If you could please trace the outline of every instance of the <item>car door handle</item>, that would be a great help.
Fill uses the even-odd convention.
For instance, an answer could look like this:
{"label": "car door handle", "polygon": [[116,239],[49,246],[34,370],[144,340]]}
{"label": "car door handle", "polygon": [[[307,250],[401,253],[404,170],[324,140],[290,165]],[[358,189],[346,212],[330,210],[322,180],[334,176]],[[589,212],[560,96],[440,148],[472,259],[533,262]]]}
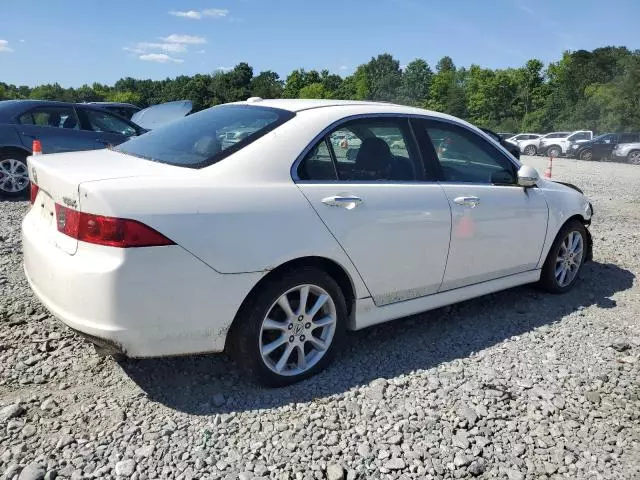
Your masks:
{"label": "car door handle", "polygon": [[332,196],[322,199],[322,203],[329,206],[333,206],[340,207],[350,210],[360,205],[363,201],[360,197],[347,195],[344,196],[340,195],[335,195],[337,196]]}
{"label": "car door handle", "polygon": [[454,199],[454,202],[457,204],[468,207],[473,208],[477,207],[480,203],[480,199],[478,197],[468,196],[470,197],[462,196]]}

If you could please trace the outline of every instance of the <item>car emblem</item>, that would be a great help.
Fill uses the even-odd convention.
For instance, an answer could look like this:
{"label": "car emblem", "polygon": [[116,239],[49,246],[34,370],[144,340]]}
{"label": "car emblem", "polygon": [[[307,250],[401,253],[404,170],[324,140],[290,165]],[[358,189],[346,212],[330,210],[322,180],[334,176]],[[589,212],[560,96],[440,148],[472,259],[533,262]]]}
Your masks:
{"label": "car emblem", "polygon": [[299,325],[296,325],[294,334],[296,335],[300,334],[303,329],[303,326],[301,324],[297,324]]}
{"label": "car emblem", "polygon": [[72,208],[76,208],[77,204],[77,201],[73,199],[67,197],[63,197],[62,199],[64,204]]}

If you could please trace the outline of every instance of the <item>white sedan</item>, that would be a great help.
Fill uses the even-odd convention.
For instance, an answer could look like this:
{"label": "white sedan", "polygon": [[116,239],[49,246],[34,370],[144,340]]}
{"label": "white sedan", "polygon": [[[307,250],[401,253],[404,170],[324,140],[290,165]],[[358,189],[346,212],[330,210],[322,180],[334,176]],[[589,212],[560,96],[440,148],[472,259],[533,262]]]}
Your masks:
{"label": "white sedan", "polygon": [[[24,269],[33,291],[60,320],[106,350],[136,358],[227,351],[263,384],[284,386],[322,370],[336,353],[347,329],[354,330],[523,284],[536,283],[555,294],[570,290],[591,253],[591,204],[577,188],[539,178],[534,168],[520,165],[506,150],[476,127],[453,117],[420,109],[389,104],[326,100],[252,100],[217,106],[161,127],[112,149],[29,157],[32,207],[23,222]],[[359,146],[350,158],[337,154],[333,138],[359,138]],[[234,129],[249,133],[233,144],[219,142],[220,133]],[[400,137],[406,149],[392,151],[383,137]]]}

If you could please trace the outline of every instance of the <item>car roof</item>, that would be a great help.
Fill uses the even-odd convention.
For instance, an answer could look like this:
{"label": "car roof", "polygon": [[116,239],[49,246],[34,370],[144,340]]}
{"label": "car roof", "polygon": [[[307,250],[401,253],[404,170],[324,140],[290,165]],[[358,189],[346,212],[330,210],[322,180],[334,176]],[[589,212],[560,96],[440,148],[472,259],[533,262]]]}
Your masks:
{"label": "car roof", "polygon": [[255,106],[261,106],[281,109],[293,112],[298,112],[306,110],[334,107],[339,107],[350,106],[355,107],[359,106],[363,107],[363,113],[366,113],[368,107],[375,107],[376,112],[387,111],[390,113],[413,113],[423,115],[427,114],[434,117],[450,118],[446,114],[408,106],[385,102],[321,99],[251,99],[241,102],[235,102],[235,104],[243,104]]}
{"label": "car roof", "polygon": [[103,110],[100,105],[88,103],[77,103],[57,101],[47,100],[19,99],[9,100],[0,101],[0,119],[5,120],[5,121],[31,108],[39,106],[46,107],[54,107],[58,106],[63,107],[81,107],[99,110]]}
{"label": "car roof", "polygon": [[100,106],[104,106],[125,107],[130,107],[138,109],[140,109],[141,108],[133,104],[121,102],[108,102],[104,101],[106,102],[87,102],[83,104],[86,104]]}

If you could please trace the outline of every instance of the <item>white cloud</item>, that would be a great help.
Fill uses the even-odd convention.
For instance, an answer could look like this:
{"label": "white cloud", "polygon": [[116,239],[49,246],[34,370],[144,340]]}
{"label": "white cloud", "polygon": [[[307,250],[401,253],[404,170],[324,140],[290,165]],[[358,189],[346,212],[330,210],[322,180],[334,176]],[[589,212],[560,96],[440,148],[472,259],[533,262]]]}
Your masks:
{"label": "white cloud", "polygon": [[339,67],[339,70],[344,71],[349,70],[349,67],[345,65],[343,65]]}
{"label": "white cloud", "polygon": [[229,10],[225,9],[206,9],[202,11],[202,15],[210,17],[219,18],[228,16]]}
{"label": "white cloud", "polygon": [[230,67],[220,66],[214,71],[223,72],[228,72],[234,69],[232,68],[234,67]]}
{"label": "white cloud", "polygon": [[229,11],[225,9],[206,9],[201,11],[190,10],[186,11],[179,11],[173,10],[168,13],[173,16],[191,19],[195,20],[199,20],[205,17],[220,18],[228,16]]}
{"label": "white cloud", "polygon": [[161,50],[167,52],[175,53],[186,52],[187,50],[187,46],[181,43],[153,43],[143,42],[138,44],[137,44],[136,48],[144,51],[153,50]]}
{"label": "white cloud", "polygon": [[192,10],[188,10],[190,11],[170,11],[169,14],[174,16],[198,20],[202,18],[202,14],[199,12]]}
{"label": "white cloud", "polygon": [[150,61],[160,63],[166,63],[170,62],[177,63],[182,63],[183,61],[182,59],[171,57],[168,55],[164,54],[152,53],[140,55],[139,59],[145,61]]}
{"label": "white cloud", "polygon": [[182,44],[202,44],[206,43],[206,39],[203,37],[184,35],[173,34],[166,37],[160,37],[160,39],[167,43]]}
{"label": "white cloud", "polygon": [[8,45],[9,42],[6,40],[0,39],[0,53],[5,52],[13,52],[13,48],[12,50]]}
{"label": "white cloud", "polygon": [[25,43],[25,40],[24,39],[20,39],[19,42],[21,43]]}
{"label": "white cloud", "polygon": [[123,50],[131,53],[138,54],[142,54],[146,51],[135,47],[123,47]]}
{"label": "white cloud", "polygon": [[200,54],[204,54],[207,52],[203,49],[196,52],[196,53]]}

